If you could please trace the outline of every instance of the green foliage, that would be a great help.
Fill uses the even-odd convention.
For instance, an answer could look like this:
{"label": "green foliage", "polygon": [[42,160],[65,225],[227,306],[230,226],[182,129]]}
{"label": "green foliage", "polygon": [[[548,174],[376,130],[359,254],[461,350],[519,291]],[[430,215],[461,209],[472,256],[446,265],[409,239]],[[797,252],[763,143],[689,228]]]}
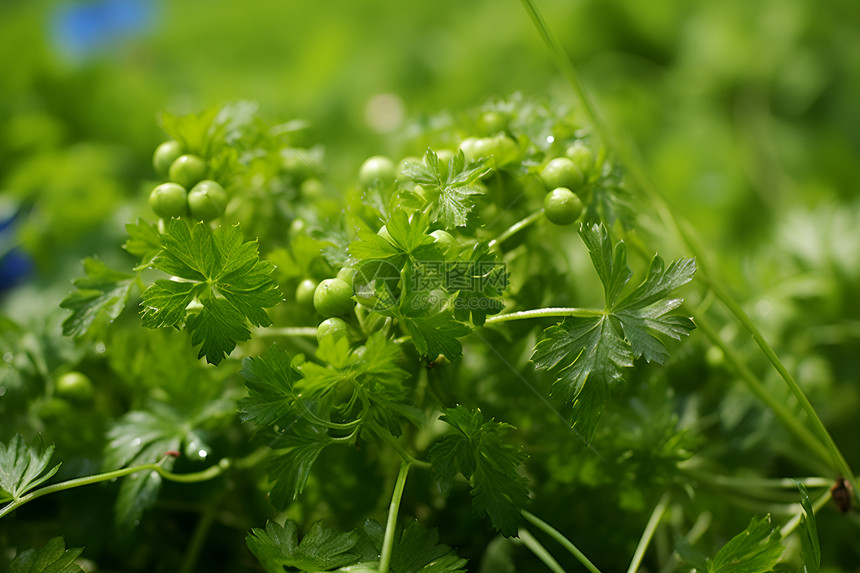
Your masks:
{"label": "green foliage", "polygon": [[16,434],[7,444],[0,443],[0,502],[17,501],[28,492],[34,489],[52,477],[59,470],[61,463],[49,469],[48,468],[54,450],[53,444],[45,448],[28,446],[20,434]]}
{"label": "green foliage", "polygon": [[18,554],[10,565],[7,573],[83,573],[83,569],[74,562],[82,552],[83,548],[66,549],[63,537],[56,537],[49,540],[40,550],[28,549]]}
{"label": "green foliage", "polygon": [[478,184],[479,180],[492,170],[485,159],[467,163],[461,151],[446,162],[440,160],[435,152],[429,149],[425,153],[423,163],[415,161],[407,161],[403,170],[404,175],[422,186],[428,197],[428,201],[432,206],[431,217],[434,222],[439,222],[446,230],[467,226],[469,213],[474,209],[473,197],[484,193]]}
{"label": "green foliage", "polygon": [[300,571],[323,571],[335,569],[355,562],[357,555],[348,552],[358,543],[359,536],[354,532],[336,534],[330,529],[318,522],[313,524],[307,534],[298,542],[298,526],[293,522],[288,520],[283,526],[271,521],[267,523],[265,531],[255,527],[247,537],[247,546],[269,573],[283,572],[285,566]]}
{"label": "green foliage", "polygon": [[[144,291],[141,314],[143,326],[151,328],[187,326],[192,335],[192,344],[200,346],[199,358],[205,356],[208,362],[217,365],[235,348],[236,343],[251,338],[246,321],[255,326],[267,326],[272,323],[264,308],[276,305],[281,297],[270,276],[275,267],[271,263],[259,260],[255,241],[243,242],[242,233],[236,228],[218,228],[212,231],[201,222],[190,228],[182,220],[175,219],[169,223],[168,232],[160,235],[161,249],[152,262],[154,267],[181,280],[158,280]],[[195,299],[203,304],[203,309],[189,318],[187,307]]]}
{"label": "green foliage", "polygon": [[821,558],[821,551],[818,530],[815,513],[806,487],[799,480],[797,483],[801,499],[801,504],[803,511],[800,528],[801,528],[801,556],[803,563],[800,573],[816,573],[820,570]]}
{"label": "green foliage", "polygon": [[735,536],[719,550],[713,558],[706,558],[683,541],[678,548],[679,553],[684,561],[699,571],[710,573],[765,573],[771,571],[780,559],[785,549],[781,543],[777,528],[773,526],[770,514],[760,519],[753,518],[747,528]]}
{"label": "green foliage", "polygon": [[[285,567],[300,571],[327,571],[339,568],[357,571],[376,570],[383,544],[384,528],[375,520],[368,520],[357,530],[339,534],[319,522],[314,523],[302,539],[298,542],[298,526],[288,519],[282,526],[272,521],[268,522],[265,529],[254,528],[247,538],[248,547],[269,573],[281,573]],[[416,521],[396,531],[390,569],[391,573],[465,573],[466,560],[458,557],[449,546],[438,543],[438,533],[434,530],[425,530]]]}
{"label": "green foliage", "polygon": [[[402,61],[367,72],[375,42],[355,42],[358,33],[386,25],[385,10],[357,12],[347,2],[326,13],[324,28],[313,28],[312,8],[279,6],[251,26],[256,8],[237,8],[233,30],[254,29],[255,49],[244,52],[201,30],[232,15],[218,0],[205,13],[178,5],[165,12],[165,23],[185,13],[186,21],[89,62],[55,65],[31,77],[21,69],[46,55],[18,48],[42,33],[50,7],[20,3],[1,8],[0,42],[15,59],[0,80],[0,156],[0,265],[21,246],[38,264],[34,280],[1,295],[0,338],[0,437],[16,435],[3,449],[0,543],[26,547],[58,527],[87,547],[98,570],[245,570],[251,557],[237,532],[252,528],[247,544],[269,570],[462,571],[466,565],[450,545],[482,571],[535,570],[541,542],[566,571],[581,567],[563,536],[581,546],[603,571],[626,570],[633,549],[646,549],[640,570],[670,568],[662,540],[691,526],[710,558],[679,541],[678,550],[698,570],[846,569],[857,530],[826,506],[815,516],[807,493],[801,494],[802,521],[783,475],[851,475],[844,468],[828,466],[817,418],[768,374],[770,367],[723,304],[711,304],[718,288],[733,291],[852,461],[857,392],[847,381],[856,370],[858,204],[845,195],[853,182],[852,109],[840,78],[848,56],[816,47],[815,36],[850,37],[826,12],[786,0],[776,26],[768,4],[710,3],[676,12],[671,2],[642,17],[641,6],[628,0],[547,4],[548,21],[567,32],[560,38],[624,132],[612,133],[586,108],[518,95],[463,109],[488,78],[543,92],[552,81],[522,33],[506,12],[486,1],[414,9],[377,36],[410,48],[386,51]],[[211,212],[190,211],[220,224],[190,225],[184,208],[158,208],[161,221],[148,221],[147,195],[170,166],[150,167],[151,150],[167,136],[197,159],[192,179],[211,178],[224,188]],[[584,206],[580,236],[540,214],[549,199],[540,175],[563,155],[574,160],[584,177],[570,180]],[[341,278],[338,335],[315,337],[322,314],[303,297],[280,296],[336,276]],[[664,263],[655,253],[700,251],[711,273],[687,294],[703,335],[675,346],[693,327],[674,292],[694,275],[693,259]],[[249,88],[266,101],[226,104],[194,114],[163,114],[158,135],[150,111],[165,102],[184,110]],[[63,481],[45,490],[51,451],[22,445],[37,433],[55,442]],[[503,537],[538,524],[519,522],[523,505],[559,529],[542,531],[525,544]],[[656,524],[655,550],[635,545],[656,499],[665,517]],[[378,103],[397,116],[399,96],[414,117],[398,127],[374,123]],[[72,371],[93,382],[84,400],[69,398],[61,381]],[[660,227],[683,212],[694,221],[678,225],[685,236],[703,233],[702,248]],[[774,515],[722,547],[763,502]],[[193,52],[206,54],[194,64],[217,67],[217,81],[198,87],[206,69],[183,68]],[[783,553],[771,529],[799,522]],[[311,119],[269,123],[268,115],[299,109]],[[32,9],[41,13],[22,33],[8,23]],[[437,530],[396,526],[398,516],[414,516]],[[641,166],[624,141],[632,132],[648,162]],[[822,110],[839,119],[837,129],[819,131]],[[415,41],[439,16],[445,33]],[[321,94],[335,67],[350,76]],[[554,409],[572,402],[574,429]],[[84,275],[57,309],[84,257]],[[146,82],[167,64],[174,80]],[[361,65],[341,66],[344,49],[354,53]],[[427,78],[449,74],[443,93]],[[225,62],[241,58],[243,82]],[[638,288],[630,268],[649,268]],[[388,526],[366,519],[391,511]],[[445,104],[453,110],[429,116],[422,112]],[[720,45],[757,55],[720,54]],[[841,503],[849,505],[851,492],[840,482]],[[104,500],[117,496],[113,522]],[[762,384],[752,395],[740,382]],[[818,527],[829,541],[822,555]],[[0,551],[0,570],[13,557]],[[149,49],[173,41],[167,53]],[[411,83],[392,80],[400,69]]]}
{"label": "green foliage", "polygon": [[581,427],[586,440],[590,441],[601,413],[610,395],[618,390],[623,381],[622,368],[632,367],[634,359],[644,355],[646,361],[662,363],[668,358],[668,352],[657,334],[679,339],[695,328],[691,318],[668,314],[681,304],[682,300],[667,298],[674,289],[690,281],[695,270],[695,262],[691,259],[680,259],[666,267],[659,256],[653,257],[644,282],[621,298],[621,293],[633,275],[626,261],[626,246],[620,241],[614,249],[605,226],[583,227],[580,232],[604,289],[605,305],[603,312],[591,317],[572,317],[546,330],[544,338],[536,345],[532,359],[538,368],[549,371],[558,377],[552,389],[561,400],[573,402],[574,427]]}
{"label": "green foliage", "polygon": [[98,317],[103,314],[110,320],[115,320],[125,307],[131,289],[136,282],[133,275],[113,270],[97,259],[87,258],[84,262],[85,277],[74,279],[73,284],[78,288],[61,302],[60,307],[73,311],[63,324],[63,333],[68,336],[80,336],[86,333]]}
{"label": "green foliage", "polygon": [[717,553],[709,564],[708,573],[736,572],[741,573],[754,573],[771,570],[779,560],[784,550],[777,531],[769,516],[759,519],[752,519],[749,526],[742,532],[733,538],[721,549]]}
{"label": "green foliage", "polygon": [[480,410],[470,410],[459,406],[453,409],[446,409],[440,418],[455,430],[445,436],[430,449],[429,457],[440,488],[444,492],[450,489],[457,474],[461,474],[468,479],[472,488],[472,499],[475,510],[488,515],[494,527],[507,537],[515,534],[520,509],[528,502],[527,479],[519,474],[518,469],[528,457],[519,449],[502,441],[503,434],[513,428],[507,424],[486,420]]}

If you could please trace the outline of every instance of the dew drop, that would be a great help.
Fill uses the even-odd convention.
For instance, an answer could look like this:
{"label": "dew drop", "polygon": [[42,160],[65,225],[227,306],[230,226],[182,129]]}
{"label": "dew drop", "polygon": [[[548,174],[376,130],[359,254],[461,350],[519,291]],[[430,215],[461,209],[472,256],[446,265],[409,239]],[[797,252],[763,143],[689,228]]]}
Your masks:
{"label": "dew drop", "polygon": [[197,454],[200,459],[205,459],[208,457],[208,453],[206,450],[202,449],[201,449],[199,450],[198,450]]}
{"label": "dew drop", "polygon": [[554,143],[555,139],[554,136],[550,135],[551,136],[547,136],[546,141],[550,144]]}
{"label": "dew drop", "polygon": [[102,342],[98,342],[95,346],[95,352],[99,354],[104,354],[106,350],[106,345]]}
{"label": "dew drop", "polygon": [[138,447],[141,443],[141,439],[139,438],[135,438],[130,444],[131,447]]}
{"label": "dew drop", "polygon": [[14,356],[12,352],[5,352],[3,356],[3,360],[8,363],[10,363],[14,360]]}
{"label": "dew drop", "polygon": [[6,387],[2,386],[0,386],[0,397],[2,397],[6,394],[7,390]]}

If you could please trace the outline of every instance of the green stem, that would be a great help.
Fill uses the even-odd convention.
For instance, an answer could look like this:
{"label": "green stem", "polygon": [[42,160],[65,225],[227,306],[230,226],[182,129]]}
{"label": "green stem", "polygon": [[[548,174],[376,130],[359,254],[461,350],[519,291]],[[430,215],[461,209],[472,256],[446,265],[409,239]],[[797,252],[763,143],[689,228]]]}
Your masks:
{"label": "green stem", "polygon": [[697,328],[716,346],[722,351],[727,364],[732,371],[743,381],[749,390],[762,402],[771,409],[784,426],[790,431],[816,455],[826,464],[830,461],[829,452],[815,436],[798,419],[795,413],[791,412],[783,402],[768,391],[755,375],[742,361],[735,350],[723,341],[704,316],[698,316],[696,320]]}
{"label": "green stem", "polygon": [[648,546],[665,511],[669,501],[669,495],[667,491],[661,498],[652,513],[634,553],[630,566],[628,568],[628,573],[634,573],[638,570]]}
{"label": "green stem", "polygon": [[[750,334],[789,388],[806,414],[824,445],[826,452],[824,459],[830,459],[833,468],[851,484],[856,497],[860,502],[860,490],[853,471],[809,400],[795,379],[788,371],[773,349],[767,342],[759,330],[743,310],[728,294],[721,286],[709,280],[709,285],[713,290],[717,297],[738,320],[741,324]],[[816,449],[816,453],[822,454]]]}
{"label": "green stem", "polygon": [[522,0],[523,6],[530,17],[547,47],[552,58],[575,92],[577,97],[586,113],[591,119],[597,133],[607,144],[614,140],[604,121],[593,104],[579,81],[576,73],[561,44],[552,33],[532,0]]}
{"label": "green stem", "polygon": [[834,481],[819,477],[797,478],[773,478],[739,477],[716,475],[710,472],[704,471],[688,470],[689,474],[697,479],[720,486],[743,490],[758,489],[784,489],[797,490],[797,481],[809,488],[831,487]]}
{"label": "green stem", "polygon": [[601,310],[593,309],[562,307],[550,307],[516,312],[488,317],[484,324],[490,324],[537,318],[558,317],[560,318],[572,316],[589,318],[602,317],[607,313]]}
{"label": "green stem", "polygon": [[258,328],[254,329],[254,336],[261,337],[304,337],[315,338],[317,334],[317,327],[280,327],[278,328],[268,327],[266,328]]}
{"label": "green stem", "polygon": [[570,553],[591,573],[601,573],[599,569],[567,538],[556,529],[533,514],[523,509],[521,513],[525,519],[555,540]]}
{"label": "green stem", "polygon": [[493,249],[518,232],[526,228],[539,219],[540,219],[543,214],[543,210],[539,209],[512,225],[488,243],[488,248]]}
{"label": "green stem", "polygon": [[269,455],[266,448],[261,448],[245,457],[235,460],[224,458],[214,465],[202,471],[185,474],[177,474],[164,469],[159,463],[142,464],[112,471],[68,480],[37,489],[8,504],[0,509],[0,518],[10,513],[29,502],[49,494],[124,477],[142,471],[154,471],[166,480],[182,483],[192,483],[206,481],[216,477],[232,467],[243,469],[254,466]]}
{"label": "green stem", "polygon": [[730,295],[708,272],[703,249],[692,228],[682,224],[683,220],[670,209],[668,203],[649,178],[642,159],[632,146],[614,136],[607,124],[590,100],[579,80],[574,68],[559,42],[553,35],[534,4],[533,0],[521,0],[557,66],[571,85],[584,111],[590,118],[598,135],[613,149],[627,169],[635,185],[651,198],[656,210],[666,226],[678,236],[699,261],[698,275],[713,289],[717,297],[752,336],[762,351],[786,383],[813,424],[830,455],[832,468],[850,481],[856,497],[860,502],[860,490],[852,470],[800,387],[784,366],[772,348],[746,314]]}
{"label": "green stem", "polygon": [[557,561],[552,556],[546,548],[533,536],[526,530],[526,529],[522,528],[518,530],[518,539],[551,570],[555,573],[565,573],[565,571]]}
{"label": "green stem", "polygon": [[[794,517],[785,524],[780,530],[780,535],[783,540],[794,531],[799,526],[804,513],[801,504],[797,504],[797,511]],[[812,505],[813,512],[816,513],[829,502],[832,496],[830,490],[826,490]]]}
{"label": "green stem", "polygon": [[391,501],[384,537],[378,573],[388,573],[392,557],[397,518],[406,480],[411,464],[404,460],[401,465],[395,485]]}

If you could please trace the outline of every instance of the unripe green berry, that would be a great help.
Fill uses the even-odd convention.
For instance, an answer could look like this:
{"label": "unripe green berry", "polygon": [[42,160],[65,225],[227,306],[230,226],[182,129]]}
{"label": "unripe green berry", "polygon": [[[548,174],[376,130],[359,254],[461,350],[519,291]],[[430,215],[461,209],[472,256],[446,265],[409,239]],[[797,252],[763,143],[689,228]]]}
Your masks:
{"label": "unripe green berry", "polygon": [[153,166],[157,174],[162,177],[167,177],[170,168],[177,158],[182,155],[182,149],[180,144],[174,140],[170,140],[164,142],[157,147],[153,154]]}
{"label": "unripe green berry", "polygon": [[301,304],[311,304],[313,301],[315,290],[318,284],[315,280],[309,278],[301,281],[297,287],[295,297],[297,302]]}
{"label": "unripe green berry", "polygon": [[350,267],[343,267],[337,272],[336,278],[340,279],[347,283],[351,288],[353,285],[355,274],[355,269]]}
{"label": "unripe green berry", "polygon": [[568,225],[576,221],[581,215],[583,211],[583,205],[581,199],[569,189],[561,187],[553,190],[547,194],[544,200],[544,212],[547,219],[551,222],[557,225]]}
{"label": "unripe green berry", "polygon": [[584,177],[581,171],[571,159],[566,157],[558,157],[550,161],[541,172],[540,176],[549,190],[561,187],[573,190],[578,188],[584,183]]}
{"label": "unripe green berry", "polygon": [[71,371],[63,374],[56,379],[56,388],[57,394],[65,398],[76,400],[89,400],[92,396],[94,391],[92,382],[85,374],[75,371]]}
{"label": "unripe green berry", "polygon": [[188,192],[188,203],[190,214],[195,220],[204,221],[209,221],[217,218],[224,214],[227,202],[227,195],[221,185],[214,181],[210,180],[202,180]]}
{"label": "unripe green berry", "polygon": [[204,179],[207,169],[205,161],[199,157],[194,155],[186,154],[180,156],[171,164],[168,172],[170,181],[177,183],[188,189]]}
{"label": "unripe green berry", "polygon": [[188,209],[187,190],[177,183],[164,183],[155,187],[149,195],[149,205],[153,212],[160,217],[167,219],[174,217],[179,217],[187,214]]}
{"label": "unripe green berry", "polygon": [[568,147],[565,153],[567,157],[571,159],[578,168],[585,174],[589,173],[594,167],[594,153],[590,147],[580,141],[577,141]]}
{"label": "unripe green berry", "polygon": [[324,320],[318,326],[316,335],[318,341],[320,344],[325,337],[332,337],[336,340],[349,335],[349,326],[343,319],[336,317],[332,317]]}
{"label": "unripe green berry", "polygon": [[352,299],[353,289],[343,279],[334,278],[321,281],[315,290],[313,300],[314,305],[317,311],[324,317],[333,317],[345,314],[353,309],[354,303]]}
{"label": "unripe green berry", "polygon": [[377,182],[384,186],[389,185],[394,182],[396,173],[396,167],[393,161],[386,156],[379,156],[369,157],[361,166],[359,172],[359,182],[362,187],[369,187]]}

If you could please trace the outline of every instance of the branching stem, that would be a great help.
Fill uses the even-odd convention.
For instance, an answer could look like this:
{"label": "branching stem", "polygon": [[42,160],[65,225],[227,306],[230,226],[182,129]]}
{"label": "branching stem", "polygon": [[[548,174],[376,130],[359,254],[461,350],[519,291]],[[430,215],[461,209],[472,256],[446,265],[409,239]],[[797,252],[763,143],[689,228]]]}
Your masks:
{"label": "branching stem", "polygon": [[592,318],[605,316],[606,313],[602,310],[581,308],[563,307],[552,307],[521,311],[493,316],[487,318],[484,324],[492,324],[520,320],[539,318],[562,318],[572,316],[579,317]]}
{"label": "branching stem", "polygon": [[165,479],[176,482],[189,483],[206,481],[215,478],[232,466],[232,461],[226,458],[202,471],[185,474],[177,474],[164,469],[159,463],[142,464],[108,472],[72,479],[47,486],[34,490],[0,509],[0,518],[1,518],[29,502],[49,494],[55,493],[83,486],[111,480],[143,471],[155,472]]}

